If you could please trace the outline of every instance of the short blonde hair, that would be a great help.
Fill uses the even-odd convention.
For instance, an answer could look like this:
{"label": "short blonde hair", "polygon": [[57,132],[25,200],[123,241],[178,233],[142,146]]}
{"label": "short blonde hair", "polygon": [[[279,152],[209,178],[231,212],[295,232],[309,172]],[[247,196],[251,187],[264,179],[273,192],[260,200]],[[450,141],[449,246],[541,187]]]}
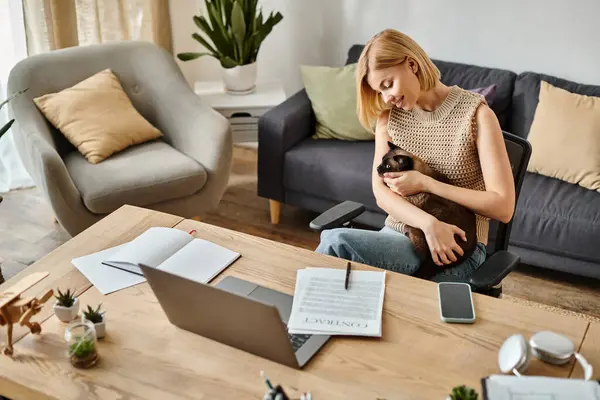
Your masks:
{"label": "short blonde hair", "polygon": [[372,132],[372,128],[374,121],[387,107],[377,92],[371,88],[367,81],[369,71],[387,68],[397,65],[408,59],[414,60],[418,66],[417,75],[422,91],[427,91],[433,88],[440,79],[440,71],[433,63],[422,48],[409,36],[393,29],[387,29],[380,32],[370,39],[364,47],[357,63],[356,74],[357,106],[357,113],[360,123],[368,130]]}

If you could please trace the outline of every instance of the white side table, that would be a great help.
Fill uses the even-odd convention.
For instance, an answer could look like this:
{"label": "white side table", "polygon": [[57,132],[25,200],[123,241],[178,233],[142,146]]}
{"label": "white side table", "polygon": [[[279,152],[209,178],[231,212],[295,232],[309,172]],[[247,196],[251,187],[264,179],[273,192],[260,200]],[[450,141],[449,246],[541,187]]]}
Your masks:
{"label": "white side table", "polygon": [[195,93],[208,105],[229,119],[231,124],[234,143],[251,142],[258,142],[258,118],[273,107],[284,101],[286,97],[282,87],[278,82],[257,82],[256,89],[253,93],[245,95],[235,95],[229,94],[224,90],[222,81],[196,81],[194,87]]}

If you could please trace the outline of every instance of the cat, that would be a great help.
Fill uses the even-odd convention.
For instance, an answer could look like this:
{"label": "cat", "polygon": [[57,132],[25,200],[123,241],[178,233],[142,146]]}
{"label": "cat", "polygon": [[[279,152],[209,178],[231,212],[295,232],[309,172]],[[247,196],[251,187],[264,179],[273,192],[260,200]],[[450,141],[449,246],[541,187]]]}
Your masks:
{"label": "cat", "polygon": [[[455,240],[465,253],[461,256],[455,253],[457,261],[438,267],[433,261],[424,233],[419,229],[404,225],[404,234],[409,237],[421,261],[421,266],[415,275],[429,280],[443,268],[449,268],[459,264],[471,256],[477,244],[476,231],[476,217],[474,212],[454,202],[430,193],[425,192],[403,197],[412,204],[435,217],[439,220],[458,227],[465,232],[467,240],[465,241],[459,236],[455,234]],[[389,172],[399,172],[413,170],[418,171],[425,175],[444,183],[449,183],[448,179],[442,174],[433,169],[417,156],[404,150],[395,144],[388,142],[390,149],[382,158],[382,162],[377,168],[377,172],[380,177]]]}

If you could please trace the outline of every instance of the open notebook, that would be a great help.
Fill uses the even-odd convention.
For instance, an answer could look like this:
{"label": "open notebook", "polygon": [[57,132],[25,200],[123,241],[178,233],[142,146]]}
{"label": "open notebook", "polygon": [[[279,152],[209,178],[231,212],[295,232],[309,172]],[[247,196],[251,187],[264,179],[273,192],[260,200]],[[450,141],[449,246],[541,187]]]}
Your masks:
{"label": "open notebook", "polygon": [[174,228],[152,227],[105,259],[102,264],[117,268],[143,276],[143,273],[137,264],[143,264],[173,273],[195,281],[206,282],[235,261],[241,254],[206,240],[195,238],[189,233]]}
{"label": "open notebook", "polygon": [[195,238],[191,235],[178,229],[158,227],[152,227],[133,240],[129,242],[91,254],[72,259],[73,265],[104,295],[147,281],[137,265],[141,263],[157,268],[162,269],[200,283],[207,283],[241,256],[238,253],[206,240]]}

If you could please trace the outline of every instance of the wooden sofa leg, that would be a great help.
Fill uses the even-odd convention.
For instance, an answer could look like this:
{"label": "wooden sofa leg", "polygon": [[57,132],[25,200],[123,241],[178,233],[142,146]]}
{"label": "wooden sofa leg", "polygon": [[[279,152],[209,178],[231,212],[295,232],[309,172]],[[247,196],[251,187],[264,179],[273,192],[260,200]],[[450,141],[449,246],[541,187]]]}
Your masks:
{"label": "wooden sofa leg", "polygon": [[273,200],[269,200],[270,211],[271,223],[274,224],[279,224],[280,218],[281,203],[278,201]]}
{"label": "wooden sofa leg", "polygon": [[201,220],[200,216],[195,216],[191,217],[191,219],[197,221],[197,222],[201,222]]}

